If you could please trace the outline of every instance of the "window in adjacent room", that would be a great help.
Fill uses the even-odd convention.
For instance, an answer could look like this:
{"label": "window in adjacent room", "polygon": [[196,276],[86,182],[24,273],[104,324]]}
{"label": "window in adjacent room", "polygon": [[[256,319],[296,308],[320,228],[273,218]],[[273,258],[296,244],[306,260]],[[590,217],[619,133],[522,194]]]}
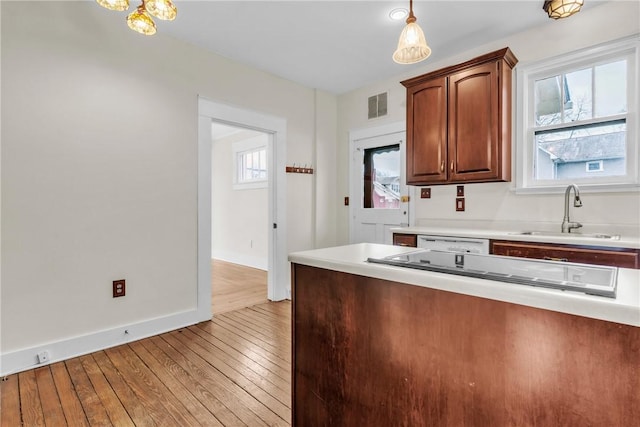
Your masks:
{"label": "window in adjacent room", "polygon": [[266,187],[268,183],[267,150],[268,136],[265,134],[245,140],[235,142],[233,146],[234,166],[234,188],[237,189]]}
{"label": "window in adjacent room", "polygon": [[563,188],[570,183],[577,183],[587,187],[616,187],[638,185],[637,98],[637,71],[638,39],[634,38],[604,45],[523,67],[519,72],[519,90],[522,115],[518,117],[520,132],[518,155],[518,189],[550,189]]}

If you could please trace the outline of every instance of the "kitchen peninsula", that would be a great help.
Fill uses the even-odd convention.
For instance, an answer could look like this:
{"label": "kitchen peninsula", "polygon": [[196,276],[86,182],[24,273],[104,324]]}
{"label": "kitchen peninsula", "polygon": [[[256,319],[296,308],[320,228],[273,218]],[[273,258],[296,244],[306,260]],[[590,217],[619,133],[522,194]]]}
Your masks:
{"label": "kitchen peninsula", "polygon": [[291,253],[293,281],[293,425],[450,426],[563,425],[628,426],[640,419],[640,270],[619,268],[616,299],[578,293],[369,263],[365,260],[416,251],[415,249],[369,243]]}

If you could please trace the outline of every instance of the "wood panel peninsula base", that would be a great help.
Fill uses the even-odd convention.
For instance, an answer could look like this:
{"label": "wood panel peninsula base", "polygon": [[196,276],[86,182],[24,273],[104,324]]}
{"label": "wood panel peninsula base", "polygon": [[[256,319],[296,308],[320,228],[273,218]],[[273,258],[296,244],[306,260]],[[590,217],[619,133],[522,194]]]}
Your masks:
{"label": "wood panel peninsula base", "polygon": [[640,327],[633,326],[425,287],[299,264],[293,260],[293,426],[479,426],[633,426],[640,420]]}

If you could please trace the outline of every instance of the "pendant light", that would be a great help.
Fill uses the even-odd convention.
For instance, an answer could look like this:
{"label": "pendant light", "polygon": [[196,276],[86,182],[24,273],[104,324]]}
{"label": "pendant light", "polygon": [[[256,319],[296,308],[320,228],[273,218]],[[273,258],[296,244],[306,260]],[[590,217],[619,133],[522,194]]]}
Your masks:
{"label": "pendant light", "polygon": [[171,21],[175,19],[177,15],[177,9],[175,5],[169,0],[146,0],[145,4],[147,12],[158,19],[167,20]]}
{"label": "pendant light", "polygon": [[113,11],[124,11],[128,9],[129,7],[129,0],[96,0],[99,5]]}
{"label": "pendant light", "polygon": [[428,46],[423,32],[419,25],[416,23],[416,19],[413,13],[412,6],[413,0],[410,0],[410,11],[406,21],[406,25],[400,36],[397,49],[393,55],[393,59],[396,63],[403,64],[412,64],[424,60],[430,56],[431,50]]}
{"label": "pendant light", "polygon": [[580,10],[583,5],[584,0],[546,0],[543,5],[543,10],[548,13],[549,18],[556,19],[560,19],[568,17],[580,11]]}
{"label": "pendant light", "polygon": [[128,26],[133,30],[139,33],[146,35],[152,35],[156,33],[156,26],[153,20],[148,15],[143,2],[135,11],[128,15],[127,20]]}
{"label": "pendant light", "polygon": [[[141,4],[131,13],[127,17],[127,25],[133,30],[144,35],[152,35],[156,33],[156,25],[150,15],[163,20],[174,20],[177,15],[177,9],[171,0],[142,0]],[[126,11],[129,7],[129,0],[95,0],[99,5],[110,10],[119,11]]]}

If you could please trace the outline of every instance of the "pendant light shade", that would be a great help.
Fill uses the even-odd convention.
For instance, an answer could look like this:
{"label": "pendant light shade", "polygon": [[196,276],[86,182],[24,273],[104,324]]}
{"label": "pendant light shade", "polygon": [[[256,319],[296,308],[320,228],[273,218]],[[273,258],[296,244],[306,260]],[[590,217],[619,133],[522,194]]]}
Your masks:
{"label": "pendant light shade", "polygon": [[146,35],[152,35],[156,33],[156,26],[153,20],[150,18],[145,9],[144,3],[138,7],[137,10],[128,15],[127,20],[128,26],[133,30],[139,33]]}
{"label": "pendant light shade", "polygon": [[393,55],[393,59],[396,63],[403,64],[412,64],[424,60],[430,56],[431,50],[427,44],[423,31],[417,23],[412,8],[412,0],[410,0],[410,12],[405,24],[407,24],[401,33],[397,48]]}
{"label": "pendant light shade", "polygon": [[166,20],[174,20],[177,15],[177,9],[175,5],[169,0],[145,0],[145,6],[148,13],[155,17],[159,19]]}
{"label": "pendant light shade", "polygon": [[568,17],[580,11],[581,7],[583,6],[584,0],[546,0],[543,5],[543,10],[548,13],[549,18],[555,19],[559,19]]}
{"label": "pendant light shade", "polygon": [[96,0],[99,5],[113,11],[124,11],[128,9],[129,7],[129,0]]}

